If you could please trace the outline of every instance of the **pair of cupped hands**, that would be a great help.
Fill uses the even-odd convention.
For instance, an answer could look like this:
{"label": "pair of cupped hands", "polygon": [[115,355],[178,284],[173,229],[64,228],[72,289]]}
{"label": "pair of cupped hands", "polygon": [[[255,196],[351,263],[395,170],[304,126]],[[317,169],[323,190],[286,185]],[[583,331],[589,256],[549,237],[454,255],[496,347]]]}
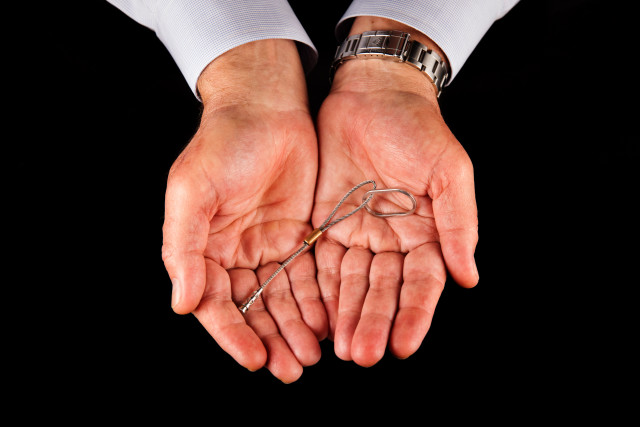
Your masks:
{"label": "pair of cupped hands", "polygon": [[[305,77],[294,41],[272,39],[246,43],[220,56],[205,69],[197,84],[204,108],[199,129],[170,170],[167,186],[162,256],[172,282],[172,308],[177,314],[193,313],[224,351],[249,370],[267,369],[285,384],[299,379],[305,366],[316,364],[321,357],[320,340],[332,339],[337,357],[370,367],[382,359],[387,349],[399,359],[415,353],[425,338],[448,272],[460,286],[473,287],[479,281],[474,256],[477,239],[477,217],[472,166],[468,155],[442,120],[434,87],[425,75],[405,64],[379,60],[351,60],[337,69],[330,93],[320,108],[316,123],[309,113]],[[256,303],[244,314],[237,308],[301,243],[312,229],[320,225],[347,191],[364,180],[375,180],[379,188],[402,188],[415,196],[418,205],[414,215],[379,219],[362,210],[324,233],[313,250],[304,252],[271,282]],[[361,204],[360,193],[347,202],[346,210]]]}

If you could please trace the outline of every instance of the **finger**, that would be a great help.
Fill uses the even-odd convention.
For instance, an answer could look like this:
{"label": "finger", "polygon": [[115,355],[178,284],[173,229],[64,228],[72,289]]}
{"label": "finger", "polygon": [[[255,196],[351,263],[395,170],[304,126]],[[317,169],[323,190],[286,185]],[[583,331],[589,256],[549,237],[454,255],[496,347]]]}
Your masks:
{"label": "finger", "polygon": [[478,224],[473,173],[473,168],[466,153],[458,154],[455,161],[441,161],[445,164],[455,164],[447,169],[441,168],[437,170],[431,183],[431,190],[435,220],[446,265],[454,280],[463,287],[472,287],[477,284],[479,277],[474,257],[474,253],[478,239]]}
{"label": "finger", "polygon": [[[247,323],[235,304],[232,300],[231,281],[229,274],[220,265],[210,260],[206,260],[207,285],[200,304],[193,312],[195,316],[223,350],[236,360],[239,364],[253,371],[261,368],[267,360],[267,352],[261,340]],[[252,282],[245,287],[252,286],[255,282],[255,277]],[[241,281],[236,277],[235,282]]]}
{"label": "finger", "polygon": [[347,249],[340,244],[324,238],[320,238],[316,243],[315,250],[315,255],[317,270],[317,279],[322,301],[324,305],[327,317],[329,328],[328,335],[330,339],[334,339],[338,314],[340,287],[340,267]]}
{"label": "finger", "polygon": [[446,277],[446,272],[440,249],[437,242],[420,246],[407,254],[404,261],[403,274],[403,283],[401,289],[397,314],[393,324],[389,344],[390,350],[396,357],[404,359],[415,353],[423,341],[430,327],[436,305],[444,288]]}
{"label": "finger", "polygon": [[172,308],[176,313],[183,314],[193,311],[198,304],[204,291],[206,281],[205,270],[204,250],[206,246],[209,228],[209,220],[202,202],[204,198],[192,180],[183,178],[178,174],[174,174],[168,181],[165,199],[165,219],[163,227],[163,235],[162,258],[173,285],[172,296]]}
{"label": "finger", "polygon": [[[264,303],[261,295],[244,315],[244,319],[259,338],[266,349],[267,354],[265,367],[277,378],[283,382],[288,383],[296,381],[302,375],[302,367],[279,332],[278,328],[270,314],[266,311]],[[258,280],[253,270],[243,269],[234,269],[229,272],[233,289],[234,299],[237,305],[245,301],[259,286]]]}
{"label": "finger", "polygon": [[[319,362],[321,351],[318,341],[314,333],[304,322],[292,293],[286,271],[281,271],[267,286],[262,294],[264,304],[284,340],[302,366],[309,366]],[[257,275],[261,284],[279,267],[278,263],[270,263],[258,269]]]}
{"label": "finger", "polygon": [[353,360],[359,365],[367,367],[373,365],[383,358],[386,349],[394,317],[397,309],[399,292],[402,279],[403,253],[387,252],[374,255],[369,276],[370,287],[367,293],[362,309],[362,314],[353,338],[352,351]]}
{"label": "finger", "polygon": [[286,268],[287,274],[293,294],[304,323],[313,331],[319,341],[325,339],[328,333],[328,323],[326,311],[320,295],[320,291],[318,285],[314,258],[310,252],[306,252],[296,258],[295,262],[289,264]]}
{"label": "finger", "polygon": [[339,302],[334,341],[334,347],[337,357],[343,360],[352,360],[352,344],[354,335],[360,319],[363,306],[369,287],[369,275],[373,254],[367,249],[355,247],[349,249],[345,254],[340,269],[340,281]]}

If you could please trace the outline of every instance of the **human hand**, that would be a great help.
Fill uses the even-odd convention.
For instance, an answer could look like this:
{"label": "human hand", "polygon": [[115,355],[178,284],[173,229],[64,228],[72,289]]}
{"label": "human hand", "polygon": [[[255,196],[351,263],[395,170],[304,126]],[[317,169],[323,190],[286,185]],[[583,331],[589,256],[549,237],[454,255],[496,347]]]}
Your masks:
{"label": "human hand", "polygon": [[237,308],[301,242],[311,229],[309,223],[317,170],[317,147],[314,127],[308,110],[304,76],[294,42],[289,40],[264,40],[243,45],[220,56],[207,67],[198,81],[198,89],[203,101],[202,120],[197,133],[172,166],[167,184],[162,256],[173,283],[172,306],[176,313],[184,314],[192,312],[222,348],[240,364],[250,370],[256,370],[265,365],[282,382],[293,382],[302,374],[302,367],[316,363],[320,357],[319,340],[327,335],[327,321],[317,285],[314,260],[310,253],[303,254],[274,280],[244,316]]}
{"label": "human hand", "polygon": [[[394,355],[405,359],[417,350],[428,331],[435,308],[446,279],[446,268],[460,285],[471,288],[479,281],[473,253],[477,242],[477,216],[471,160],[449,129],[441,116],[434,87],[426,76],[406,64],[374,59],[347,61],[337,70],[330,94],[322,105],[318,118],[320,165],[312,222],[316,226],[322,222],[346,190],[365,180],[375,180],[380,188],[402,188],[413,194],[418,202],[415,214],[405,217],[377,218],[361,210],[351,219],[330,229],[315,245],[319,284],[328,316],[337,356],[370,367],[383,357],[387,344]],[[396,29],[416,34],[395,22],[376,18],[357,18],[350,34],[369,30]],[[403,210],[401,199],[383,201],[377,196],[371,203],[381,203],[389,211]],[[355,204],[360,204],[360,198],[354,195]],[[429,46],[434,46],[430,41],[420,40]]]}

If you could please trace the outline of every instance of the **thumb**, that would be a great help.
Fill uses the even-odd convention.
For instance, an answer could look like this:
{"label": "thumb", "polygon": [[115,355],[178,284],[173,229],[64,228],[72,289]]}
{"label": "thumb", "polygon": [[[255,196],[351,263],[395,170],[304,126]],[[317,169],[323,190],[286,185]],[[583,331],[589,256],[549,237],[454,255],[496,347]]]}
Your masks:
{"label": "thumb", "polygon": [[474,254],[478,239],[478,224],[473,173],[473,167],[468,156],[462,147],[458,146],[462,153],[456,149],[452,159],[450,156],[443,157],[432,177],[429,193],[432,197],[435,220],[446,265],[453,279],[460,285],[464,287],[473,287],[478,283],[479,275],[475,261]]}
{"label": "thumb", "polygon": [[162,257],[166,269],[171,279],[173,288],[171,304],[174,311],[179,314],[186,314],[191,312],[198,306],[204,291],[206,279],[206,269],[204,257],[204,250],[206,246],[209,228],[209,217],[204,205],[205,198],[200,193],[199,188],[189,176],[174,174],[169,177],[165,199],[165,218],[163,228],[163,236]]}

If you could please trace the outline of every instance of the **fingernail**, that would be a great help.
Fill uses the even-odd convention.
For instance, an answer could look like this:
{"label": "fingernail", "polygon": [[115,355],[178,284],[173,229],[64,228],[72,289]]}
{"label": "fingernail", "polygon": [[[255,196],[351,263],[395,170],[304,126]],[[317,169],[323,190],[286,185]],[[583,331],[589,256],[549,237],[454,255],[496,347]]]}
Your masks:
{"label": "fingernail", "polygon": [[179,281],[176,277],[171,279],[172,285],[172,294],[171,307],[174,308],[181,302],[182,296],[182,290],[180,284],[179,286]]}

